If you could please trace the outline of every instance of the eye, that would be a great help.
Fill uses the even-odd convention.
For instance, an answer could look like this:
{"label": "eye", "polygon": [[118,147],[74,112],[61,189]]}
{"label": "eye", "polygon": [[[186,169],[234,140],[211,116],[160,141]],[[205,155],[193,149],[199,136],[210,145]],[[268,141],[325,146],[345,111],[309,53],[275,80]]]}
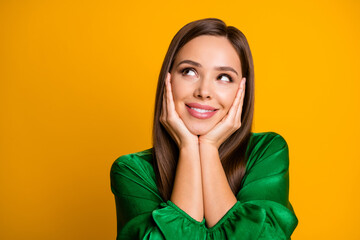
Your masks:
{"label": "eye", "polygon": [[187,75],[187,72],[192,72],[194,73],[190,75],[195,76],[196,74],[195,75],[195,70],[192,68],[185,68],[181,70],[181,73],[185,75]]}
{"label": "eye", "polygon": [[225,79],[226,82],[233,82],[232,78],[228,75],[227,74],[223,74],[219,76],[221,80],[223,76],[224,77],[226,77],[222,79]]}

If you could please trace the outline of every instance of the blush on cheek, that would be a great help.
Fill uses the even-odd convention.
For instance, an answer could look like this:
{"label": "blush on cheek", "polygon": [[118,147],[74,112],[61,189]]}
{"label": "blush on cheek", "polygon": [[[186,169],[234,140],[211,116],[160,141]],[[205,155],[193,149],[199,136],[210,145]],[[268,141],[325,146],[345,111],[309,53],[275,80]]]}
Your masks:
{"label": "blush on cheek", "polygon": [[227,112],[229,111],[235,99],[236,93],[236,91],[234,94],[234,91],[229,91],[227,92],[222,94],[220,99],[220,95],[219,97],[219,102],[223,107],[224,111]]}
{"label": "blush on cheek", "polygon": [[173,83],[171,84],[171,88],[173,96],[174,101],[178,99],[179,94],[178,90],[179,92],[179,86],[177,84]]}
{"label": "blush on cheek", "polygon": [[237,95],[237,93],[238,89],[235,90],[237,91],[232,92],[231,96],[230,94],[231,98],[231,104],[229,105],[232,105]]}

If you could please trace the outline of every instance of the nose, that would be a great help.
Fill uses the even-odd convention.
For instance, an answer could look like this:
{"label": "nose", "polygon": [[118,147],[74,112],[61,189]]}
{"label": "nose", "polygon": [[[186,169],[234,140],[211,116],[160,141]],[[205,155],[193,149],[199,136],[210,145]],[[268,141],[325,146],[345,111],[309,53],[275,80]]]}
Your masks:
{"label": "nose", "polygon": [[194,91],[194,97],[202,99],[211,99],[212,97],[212,88],[210,79],[202,78],[197,82],[197,83],[196,87]]}

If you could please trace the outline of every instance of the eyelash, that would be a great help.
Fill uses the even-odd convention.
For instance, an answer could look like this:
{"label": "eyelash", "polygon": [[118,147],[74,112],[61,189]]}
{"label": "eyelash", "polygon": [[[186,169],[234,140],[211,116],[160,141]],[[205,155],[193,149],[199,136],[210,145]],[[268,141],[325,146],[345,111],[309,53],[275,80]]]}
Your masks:
{"label": "eyelash", "polygon": [[[183,75],[184,73],[184,71],[187,70],[191,70],[195,72],[196,72],[194,68],[184,67],[186,68],[181,69],[180,71]],[[229,82],[233,82],[233,80],[231,76],[227,74],[221,74],[218,76],[226,76],[229,80]]]}

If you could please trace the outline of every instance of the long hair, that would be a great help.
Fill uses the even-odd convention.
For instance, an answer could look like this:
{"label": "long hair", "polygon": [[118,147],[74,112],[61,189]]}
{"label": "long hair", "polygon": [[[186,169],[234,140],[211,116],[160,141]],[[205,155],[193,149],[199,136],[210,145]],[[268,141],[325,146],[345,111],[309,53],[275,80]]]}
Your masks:
{"label": "long hair", "polygon": [[246,79],[245,95],[243,104],[241,120],[241,127],[225,140],[219,148],[219,155],[230,186],[235,196],[242,186],[240,186],[244,175],[247,161],[246,150],[250,139],[254,108],[254,71],[252,55],[246,38],[243,33],[233,26],[227,26],[222,20],[215,18],[207,18],[191,22],[182,27],[175,35],[170,44],[161,68],[159,76],[156,94],[153,124],[153,148],[152,155],[154,160],[153,165],[158,188],[162,198],[166,201],[170,199],[175,177],[177,162],[179,155],[179,149],[175,142],[160,122],[160,117],[162,109],[162,99],[165,88],[165,80],[167,72],[171,71],[175,57],[181,48],[188,42],[194,38],[203,35],[222,36],[227,38],[236,50],[239,56],[243,75]]}

